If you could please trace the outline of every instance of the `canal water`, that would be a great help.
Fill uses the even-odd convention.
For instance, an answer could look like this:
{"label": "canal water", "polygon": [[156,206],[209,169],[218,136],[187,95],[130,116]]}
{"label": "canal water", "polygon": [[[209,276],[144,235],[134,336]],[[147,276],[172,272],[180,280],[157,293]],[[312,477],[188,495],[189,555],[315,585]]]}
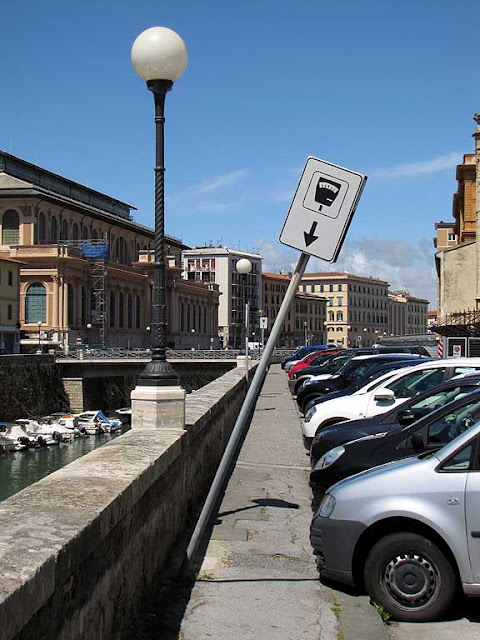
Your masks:
{"label": "canal water", "polygon": [[54,446],[22,450],[22,451],[0,453],[0,502],[19,491],[94,449],[117,437],[121,437],[121,432],[111,434],[91,435],[85,438],[78,438],[69,443],[62,443]]}

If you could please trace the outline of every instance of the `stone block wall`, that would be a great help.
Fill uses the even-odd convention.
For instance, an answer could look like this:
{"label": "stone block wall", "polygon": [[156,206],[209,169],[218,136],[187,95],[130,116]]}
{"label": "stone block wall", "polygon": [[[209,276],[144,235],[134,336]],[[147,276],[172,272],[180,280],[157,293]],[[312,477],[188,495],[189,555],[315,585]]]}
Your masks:
{"label": "stone block wall", "polygon": [[139,603],[161,568],[172,546],[184,527],[191,508],[208,488],[240,409],[245,392],[243,370],[235,369],[187,397],[186,430],[131,431],[45,478],[0,504],[0,627],[2,640],[83,640],[87,638],[105,640],[128,638],[128,629]]}

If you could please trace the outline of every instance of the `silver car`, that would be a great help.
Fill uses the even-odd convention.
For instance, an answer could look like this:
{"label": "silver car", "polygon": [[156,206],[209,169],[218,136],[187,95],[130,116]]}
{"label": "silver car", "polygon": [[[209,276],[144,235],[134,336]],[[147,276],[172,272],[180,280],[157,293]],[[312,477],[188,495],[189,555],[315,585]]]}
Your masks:
{"label": "silver car", "polygon": [[480,595],[480,423],[477,423],[441,449],[377,467],[336,483],[326,494],[311,524],[311,541],[321,575],[338,581],[359,586],[364,584],[371,598],[395,619],[405,621],[427,621],[437,619],[448,609],[460,585],[466,595]]}

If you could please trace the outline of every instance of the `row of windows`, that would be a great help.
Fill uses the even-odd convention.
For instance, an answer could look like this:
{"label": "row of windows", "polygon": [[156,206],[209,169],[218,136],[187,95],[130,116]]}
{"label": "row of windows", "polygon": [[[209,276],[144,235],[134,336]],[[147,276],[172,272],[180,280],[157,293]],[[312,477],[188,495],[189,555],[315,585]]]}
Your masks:
{"label": "row of windows", "polygon": [[[103,237],[102,232],[95,229],[89,230],[86,225],[80,225],[74,222],[70,225],[69,221],[65,218],[60,224],[55,216],[50,216],[48,228],[45,215],[40,211],[35,231],[36,235],[35,242],[39,244],[55,244],[59,242],[99,239]],[[13,209],[5,211],[2,220],[2,245],[17,245],[19,241],[19,214]],[[121,236],[115,242],[113,247],[112,260],[124,264],[130,264],[131,256],[126,239]],[[136,243],[136,255],[141,250],[146,250],[152,247],[144,241],[143,243]]]}
{"label": "row of windows", "polygon": [[348,286],[341,284],[313,284],[309,285],[305,284],[301,285],[303,292],[319,293],[339,291],[338,292],[344,291],[364,293],[371,295],[378,295],[383,296],[387,295],[387,290],[382,288],[366,286],[364,285],[348,284]]}
{"label": "row of windows", "polygon": [[287,289],[287,286],[283,284],[271,284],[269,285],[266,281],[264,284],[264,289],[265,291],[278,292],[285,293]]}
{"label": "row of windows", "polygon": [[[47,297],[45,285],[39,283],[33,283],[26,289],[25,300],[25,324],[47,323]],[[129,294],[110,292],[109,301],[109,327],[113,327],[133,329],[133,295]],[[93,307],[91,299],[89,306],[86,288],[81,287],[80,306],[81,325],[85,327],[90,320],[90,311]],[[67,284],[67,321],[70,326],[75,325],[75,298],[73,285]],[[140,296],[137,295],[135,301],[135,328],[140,330],[141,322],[141,305]]]}
{"label": "row of windows", "polygon": [[181,302],[180,307],[180,328],[182,332],[186,331],[204,333],[211,333],[208,324],[208,312],[207,307],[199,304]]}

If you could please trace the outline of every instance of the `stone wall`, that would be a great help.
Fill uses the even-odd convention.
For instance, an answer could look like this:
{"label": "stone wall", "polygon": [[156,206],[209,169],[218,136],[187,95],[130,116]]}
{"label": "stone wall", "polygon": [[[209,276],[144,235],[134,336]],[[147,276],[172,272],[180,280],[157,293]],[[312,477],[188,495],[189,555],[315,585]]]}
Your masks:
{"label": "stone wall", "polygon": [[187,397],[186,430],[131,431],[45,478],[0,504],[0,627],[2,640],[84,640],[88,638],[103,640],[128,638],[128,630],[139,603],[163,565],[169,551],[184,527],[191,510],[209,486],[241,406],[245,391],[243,369],[235,369]]}
{"label": "stone wall", "polygon": [[47,415],[54,412],[67,410],[69,403],[62,381],[59,368],[52,356],[42,355],[6,355],[0,357],[0,421],[9,421],[32,416]]}

